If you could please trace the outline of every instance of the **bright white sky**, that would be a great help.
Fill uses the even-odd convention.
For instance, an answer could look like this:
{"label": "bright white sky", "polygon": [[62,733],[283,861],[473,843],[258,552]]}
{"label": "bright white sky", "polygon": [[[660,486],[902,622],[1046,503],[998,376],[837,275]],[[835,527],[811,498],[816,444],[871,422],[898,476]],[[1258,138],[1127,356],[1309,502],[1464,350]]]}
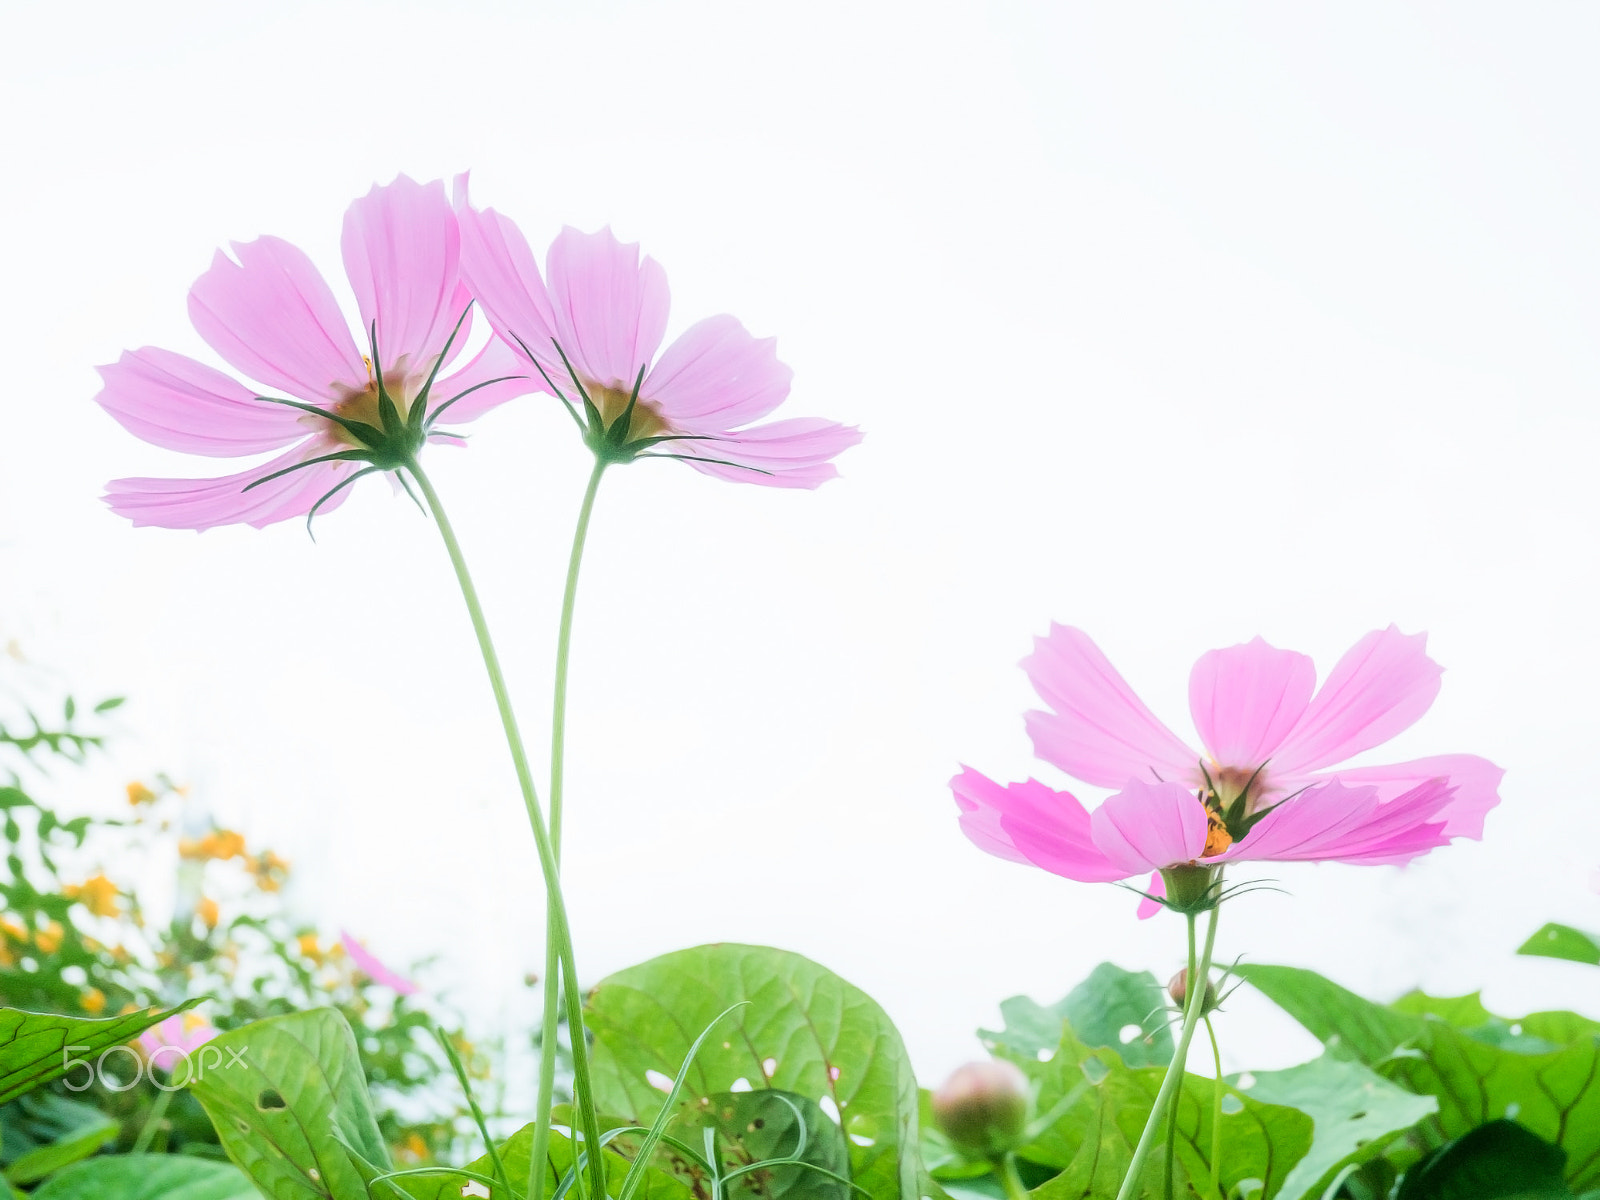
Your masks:
{"label": "bright white sky", "polygon": [[[83,695],[130,694],[103,797],[135,774],[168,769],[230,821],[296,860],[295,904],[396,961],[441,951],[454,997],[483,1018],[531,1008],[516,981],[541,961],[536,863],[465,616],[434,530],[375,480],[317,530],[134,531],[97,501],[109,477],[229,469],[142,446],[94,406],[95,366],[144,343],[210,356],[186,322],[185,294],[220,244],[272,232],[304,246],[346,296],[336,245],[344,207],[378,180],[472,172],[476,198],[514,216],[541,246],[566,222],[638,240],[669,272],[676,329],[723,310],[778,342],[796,377],[787,413],[858,422],[869,436],[816,495],[728,485],[665,462],[615,471],[601,495],[580,604],[574,669],[567,883],[585,978],[708,939],[772,942],[816,957],[874,995],[902,1027],[926,1083],[978,1051],[969,1034],[1010,993],[1055,1000],[1103,958],[1167,974],[1178,964],[1181,922],[1134,923],[1130,897],[986,858],[960,838],[946,781],[962,761],[1002,778],[1063,779],[1032,759],[1020,718],[1033,697],[1016,663],[1052,619],[1088,628],[1160,715],[1187,734],[1186,674],[1200,652],[1255,636],[1313,654],[1322,670],[1371,627],[1425,630],[1448,676],[1435,711],[1376,760],[1452,751],[1487,754],[1510,770],[1486,836],[1406,869],[1282,868],[1291,896],[1259,895],[1228,909],[1219,952],[1313,966],[1377,994],[1486,987],[1491,1006],[1594,1008],[1592,972],[1509,955],[1545,919],[1600,926],[1587,875],[1600,856],[1600,630],[1596,621],[1600,151],[1600,9],[1578,5],[944,5],[919,3],[11,5],[1,18],[4,205],[0,306],[9,378],[0,493],[1,630]],[[541,763],[560,573],[588,460],[563,413],[530,399],[483,419],[467,452],[437,450],[431,463],[479,576],[536,757]],[[1290,1023],[1241,995],[1222,1034],[1230,1063],[1275,1066],[1309,1050]]]}

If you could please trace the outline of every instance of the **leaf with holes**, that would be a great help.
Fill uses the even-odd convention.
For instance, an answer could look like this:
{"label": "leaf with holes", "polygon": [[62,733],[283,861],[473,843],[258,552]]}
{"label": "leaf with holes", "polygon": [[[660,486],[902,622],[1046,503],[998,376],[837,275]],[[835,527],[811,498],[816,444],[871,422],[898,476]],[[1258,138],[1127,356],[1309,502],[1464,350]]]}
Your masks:
{"label": "leaf with holes", "polygon": [[[1579,1192],[1600,1185],[1600,1025],[1570,1013],[1540,1013],[1514,1023],[1490,1017],[1474,997],[1440,1001],[1414,993],[1389,1008],[1363,999],[1310,971],[1278,966],[1249,965],[1240,974],[1341,1056],[1354,1058],[1413,1093],[1436,1097],[1440,1109],[1420,1124],[1429,1149],[1498,1118],[1510,1117],[1534,1134],[1560,1146],[1567,1154],[1568,1182]],[[1474,1021],[1489,1018],[1483,1025],[1460,1027],[1453,1020]]]}
{"label": "leaf with holes", "polygon": [[260,1200],[261,1195],[243,1173],[231,1164],[178,1155],[144,1154],[107,1156],[79,1163],[57,1173],[31,1194],[31,1200]]}
{"label": "leaf with holes", "polygon": [[1088,1047],[1112,1047],[1127,1066],[1166,1066],[1174,1052],[1166,993],[1150,972],[1128,972],[1111,963],[1102,963],[1061,1001],[1049,1008],[1021,995],[1000,1003],[1005,1029],[998,1033],[980,1030],[978,1036],[992,1051],[1003,1045],[1009,1057],[1050,1057],[1058,1047],[1065,1026],[1070,1026],[1080,1042]]}
{"label": "leaf with holes", "polygon": [[206,1110],[229,1157],[268,1195],[283,1200],[318,1197],[327,1200],[367,1200],[367,1189],[350,1151],[383,1170],[389,1163],[388,1151],[378,1129],[353,1035],[343,1016],[331,1008],[265,1019],[219,1035],[198,1056],[193,1091]]}
{"label": "leaf with holes", "polygon": [[1549,957],[1593,965],[1600,965],[1600,937],[1562,924],[1548,923],[1516,950],[1521,955]]}
{"label": "leaf with holes", "polygon": [[1388,1081],[1362,1065],[1327,1055],[1284,1071],[1258,1072],[1235,1082],[1239,1089],[1257,1100],[1298,1109],[1314,1121],[1312,1147],[1286,1178],[1281,1195],[1287,1200],[1321,1196],[1332,1175],[1347,1165],[1362,1163],[1382,1153],[1399,1134],[1437,1111],[1437,1101],[1428,1096],[1419,1096]]}
{"label": "leaf with holes", "polygon": [[[1039,1084],[1038,1109],[1052,1117],[1045,1129],[1017,1153],[1027,1161],[1060,1172],[1032,1192],[1040,1200],[1072,1200],[1116,1195],[1165,1074],[1165,1067],[1127,1067],[1115,1049],[1085,1046],[1068,1028],[1050,1062],[1040,1062],[1036,1055],[1011,1055],[1002,1042],[996,1045]],[[1295,1109],[1264,1103],[1229,1086],[1223,1100],[1221,1180],[1225,1193],[1251,1180],[1260,1180],[1260,1200],[1271,1200],[1312,1144],[1313,1120]],[[1186,1073],[1177,1098],[1176,1179],[1201,1195],[1209,1194],[1214,1085],[1211,1079]],[[1163,1192],[1164,1155],[1157,1154],[1148,1159],[1138,1184],[1152,1197]]]}
{"label": "leaf with holes", "polygon": [[0,1104],[73,1071],[86,1071],[88,1076],[75,1076],[71,1082],[78,1083],[95,1074],[95,1058],[127,1043],[143,1031],[201,1002],[197,999],[166,1011],[150,1010],[107,1019],[86,1019],[28,1012],[16,1009],[0,1009]]}
{"label": "leaf with holes", "polygon": [[750,1002],[728,1016],[702,1048],[687,1077],[680,1108],[705,1108],[716,1094],[747,1088],[775,1088],[809,1097],[837,1116],[849,1141],[850,1179],[875,1200],[911,1200],[929,1194],[918,1154],[916,1083],[900,1036],[882,1009],[861,991],[805,957],[767,947],[720,943],[676,952],[627,969],[602,981],[589,996],[589,1027],[595,1038],[593,1073],[597,1106],[648,1126],[662,1105],[664,1086],[676,1075],[690,1046],[710,1022],[733,1003]]}

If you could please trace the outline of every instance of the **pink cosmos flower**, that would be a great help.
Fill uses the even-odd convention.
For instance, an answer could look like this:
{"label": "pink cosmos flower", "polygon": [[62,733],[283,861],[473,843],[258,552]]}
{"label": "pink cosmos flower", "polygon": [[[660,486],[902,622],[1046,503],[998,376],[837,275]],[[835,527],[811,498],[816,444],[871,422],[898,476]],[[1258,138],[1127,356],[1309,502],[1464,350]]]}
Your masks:
{"label": "pink cosmos flower", "polygon": [[461,441],[433,426],[441,415],[464,422],[529,389],[525,368],[510,348],[494,339],[461,368],[435,379],[464,344],[470,296],[460,276],[460,228],[441,182],[422,185],[402,176],[352,204],[344,220],[342,251],[362,330],[353,338],[332,291],[302,250],[273,236],[233,245],[234,260],[220,252],[189,293],[189,316],[200,335],[233,369],[264,387],[246,384],[184,355],[150,347],[124,353],[117,363],[99,368],[105,385],[96,400],[131,433],[160,447],[214,457],[275,456],[236,474],[210,479],[120,479],[108,484],[106,502],[136,524],[201,530],[234,522],[261,526],[342,504],[349,485],[364,474],[403,468],[427,441]]}
{"label": "pink cosmos flower", "polygon": [[1027,722],[1038,756],[1089,784],[1120,788],[1091,815],[1075,797],[1032,780],[1003,787],[967,768],[952,781],[966,836],[988,852],[1086,882],[1112,881],[1192,863],[1211,864],[1234,860],[1335,861],[1365,865],[1406,862],[1458,836],[1480,837],[1485,813],[1497,803],[1501,769],[1474,755],[1446,755],[1387,766],[1327,770],[1399,733],[1424,713],[1438,692],[1440,668],[1424,655],[1424,636],[1406,637],[1393,627],[1369,634],[1341,659],[1319,691],[1308,657],[1274,648],[1261,640],[1204,655],[1191,673],[1190,707],[1206,753],[1191,750],[1152,715],[1083,632],[1055,625],[1023,665],[1051,711],[1028,713]]}
{"label": "pink cosmos flower", "polygon": [[341,944],[350,957],[356,968],[374,983],[390,988],[400,995],[411,995],[421,991],[417,984],[393,971],[372,954],[348,932],[341,930]]}
{"label": "pink cosmos flower", "polygon": [[813,488],[838,474],[831,460],[862,437],[855,428],[811,417],[751,424],[773,412],[788,395],[792,371],[776,358],[775,339],[756,339],[731,315],[712,316],[691,327],[662,351],[670,298],[663,269],[632,244],[620,244],[608,228],[589,235],[567,227],[556,238],[547,255],[548,285],[523,234],[512,221],[491,209],[479,212],[466,203],[464,176],[458,182],[457,202],[463,237],[463,272],[499,336],[520,349],[530,370],[566,402],[591,448],[605,460],[621,462],[640,457],[678,457],[706,475],[780,487]]}
{"label": "pink cosmos flower", "polygon": [[170,1071],[183,1059],[218,1035],[218,1031],[202,1018],[191,1011],[172,1016],[140,1034],[138,1040],[151,1066],[160,1066]]}

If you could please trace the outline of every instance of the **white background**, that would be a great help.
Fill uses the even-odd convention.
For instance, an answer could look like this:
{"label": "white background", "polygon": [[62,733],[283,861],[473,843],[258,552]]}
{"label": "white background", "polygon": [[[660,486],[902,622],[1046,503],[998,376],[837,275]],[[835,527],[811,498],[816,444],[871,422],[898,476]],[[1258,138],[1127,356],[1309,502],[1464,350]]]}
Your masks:
{"label": "white background", "polygon": [[[858,422],[868,436],[815,495],[725,484],[664,461],[614,471],[602,490],[580,602],[574,668],[567,879],[584,978],[707,939],[762,941],[809,953],[873,994],[901,1026],[925,1083],[979,1050],[969,1033],[1010,993],[1054,1001],[1103,958],[1168,974],[1180,955],[1180,921],[1134,922],[1130,897],[986,858],[960,838],[946,781],[962,761],[1002,778],[1063,779],[1031,758],[1020,717],[1033,698],[1016,664],[1052,618],[1088,629],[1156,710],[1187,736],[1186,673],[1200,652],[1260,635],[1330,664],[1369,628],[1425,629],[1447,677],[1434,711],[1375,760],[1456,751],[1488,755],[1510,772],[1485,836],[1403,870],[1284,867],[1289,896],[1261,894],[1227,910],[1219,952],[1310,965],[1375,994],[1484,987],[1491,1006],[1596,1008],[1593,971],[1510,954],[1545,919],[1600,926],[1587,876],[1600,855],[1596,597],[1598,9],[1577,5],[1136,5],[160,4],[9,5],[0,21],[4,188],[0,312],[6,374],[0,491],[0,630],[41,667],[9,688],[130,694],[114,759],[73,802],[114,808],[126,778],[166,768],[229,822],[296,861],[295,905],[396,961],[442,952],[430,982],[487,1022],[532,1011],[520,977],[540,964],[536,863],[465,616],[435,533],[410,504],[372,480],[309,541],[301,524],[194,534],[131,529],[96,499],[109,477],[233,470],[142,446],[93,405],[95,366],[145,343],[212,357],[186,323],[185,292],[219,245],[271,232],[303,245],[347,296],[337,249],[343,208],[377,181],[473,171],[475,199],[515,216],[538,246],[565,224],[612,227],[664,263],[674,290],[674,329],[724,310],[778,343],[797,376],[786,412]],[[471,446],[430,460],[477,573],[540,762],[560,572],[588,460],[563,413],[530,398],[478,422]],[[1229,1064],[1279,1065],[1311,1050],[1292,1023],[1241,994],[1221,1031]],[[168,864],[112,864],[159,894]]]}

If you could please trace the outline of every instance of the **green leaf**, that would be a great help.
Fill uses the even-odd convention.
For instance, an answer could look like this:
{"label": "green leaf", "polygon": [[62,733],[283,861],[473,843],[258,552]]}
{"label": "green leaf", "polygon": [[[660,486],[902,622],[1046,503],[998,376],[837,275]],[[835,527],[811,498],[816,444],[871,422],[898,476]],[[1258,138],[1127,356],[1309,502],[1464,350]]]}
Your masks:
{"label": "green leaf", "polygon": [[[16,1158],[6,1169],[7,1180],[16,1184],[32,1184],[60,1169],[90,1156],[120,1134],[120,1124],[91,1106],[51,1095],[48,1114],[56,1119],[43,1122],[51,1138]],[[39,1114],[34,1113],[36,1125]]]}
{"label": "green leaf", "polygon": [[1556,923],[1548,923],[1534,934],[1516,952],[1522,955],[1549,957],[1600,966],[1600,936],[1587,933],[1572,927]]}
{"label": "green leaf", "polygon": [[672,953],[625,970],[601,982],[590,995],[588,1025],[595,1038],[593,1073],[596,1106],[648,1126],[662,1106],[663,1090],[654,1080],[670,1082],[698,1033],[731,1004],[750,1001],[727,1018],[701,1049],[687,1077],[679,1110],[705,1109],[719,1093],[772,1087],[833,1106],[849,1139],[850,1179],[876,1200],[899,1200],[928,1195],[918,1153],[916,1083],[900,1036],[882,1009],[862,992],[807,958],[767,947],[720,943]]}
{"label": "green leaf", "polygon": [[1164,1066],[1171,1061],[1175,1045],[1167,1022],[1170,1011],[1165,991],[1150,972],[1128,972],[1110,963],[1102,963],[1061,1001],[1049,1008],[1021,995],[1002,1002],[1000,1007],[1005,1029],[998,1033],[979,1030],[979,1038],[992,1050],[1004,1049],[1008,1057],[1049,1057],[1059,1045],[1064,1027],[1069,1025],[1080,1042],[1088,1047],[1112,1047],[1127,1066]]}
{"label": "green leaf", "polygon": [[[1116,1196],[1166,1071],[1160,1067],[1129,1068],[1114,1049],[1087,1047],[1068,1028],[1049,1063],[1017,1057],[1018,1065],[1040,1082],[1039,1110],[1059,1114],[1034,1141],[1018,1150],[1019,1157],[1061,1172],[1032,1192],[1040,1200],[1074,1200]],[[1312,1145],[1313,1119],[1293,1109],[1264,1103],[1232,1087],[1225,1087],[1220,1180],[1225,1194],[1249,1180],[1260,1180],[1263,1200],[1277,1195],[1290,1172]],[[1214,1080],[1186,1073],[1177,1098],[1176,1181],[1209,1196]],[[1146,1162],[1136,1195],[1154,1197],[1164,1194],[1164,1155],[1157,1153]]]}
{"label": "green leaf", "polygon": [[150,1010],[107,1019],[89,1019],[28,1012],[16,1009],[0,1009],[0,1104],[74,1071],[68,1086],[85,1085],[94,1074],[98,1058],[136,1037],[146,1029],[199,1003],[199,998],[167,1011]]}
{"label": "green leaf", "polygon": [[113,710],[119,707],[125,703],[125,697],[112,697],[101,701],[95,705],[93,711],[97,714],[102,714]]}
{"label": "green leaf", "polygon": [[378,1130],[354,1038],[344,1017],[334,1009],[318,1009],[262,1020],[228,1032],[207,1043],[204,1055],[196,1055],[197,1077],[190,1087],[210,1116],[227,1155],[268,1195],[284,1200],[317,1197],[327,1200],[367,1200],[368,1192],[350,1151],[381,1169],[388,1169],[388,1150]]}
{"label": "green leaf", "polygon": [[1440,1149],[1407,1172],[1396,1194],[1396,1200],[1569,1200],[1572,1196],[1563,1179],[1566,1153],[1509,1120],[1496,1120],[1473,1130]]}
{"label": "green leaf", "polygon": [[1416,1095],[1388,1081],[1362,1065],[1326,1054],[1315,1060],[1286,1070],[1254,1073],[1252,1083],[1240,1089],[1257,1100],[1298,1109],[1314,1120],[1312,1147],[1285,1179],[1281,1194],[1288,1200],[1321,1196],[1333,1173],[1347,1165],[1365,1162],[1381,1153],[1401,1132],[1434,1113],[1439,1105],[1432,1097]]}
{"label": "green leaf", "polygon": [[[792,1158],[799,1148],[802,1165],[777,1166],[748,1172],[729,1181],[722,1194],[730,1200],[848,1200],[853,1193],[848,1185],[837,1182],[813,1167],[849,1179],[849,1151],[844,1134],[809,1097],[769,1088],[754,1091],[714,1095],[697,1117],[698,1124],[716,1131],[724,1175],[760,1161]],[[693,1146],[698,1139],[683,1138]]]}
{"label": "green leaf", "polygon": [[32,1200],[260,1200],[260,1194],[245,1175],[230,1164],[177,1155],[142,1154],[101,1157],[64,1169],[32,1193]]}
{"label": "green leaf", "polygon": [[[1579,1190],[1600,1186],[1600,1041],[1597,1024],[1564,1012],[1535,1014],[1515,1023],[1488,1015],[1473,998],[1439,1001],[1412,995],[1390,1008],[1367,1001],[1310,971],[1278,966],[1246,965],[1239,972],[1341,1057],[1352,1057],[1411,1092],[1437,1098],[1439,1111],[1420,1125],[1433,1146],[1502,1117],[1510,1117],[1536,1135],[1558,1144],[1568,1153],[1570,1185]],[[1490,1024],[1476,1028],[1458,1028],[1447,1014],[1466,1020],[1490,1016]]]}

